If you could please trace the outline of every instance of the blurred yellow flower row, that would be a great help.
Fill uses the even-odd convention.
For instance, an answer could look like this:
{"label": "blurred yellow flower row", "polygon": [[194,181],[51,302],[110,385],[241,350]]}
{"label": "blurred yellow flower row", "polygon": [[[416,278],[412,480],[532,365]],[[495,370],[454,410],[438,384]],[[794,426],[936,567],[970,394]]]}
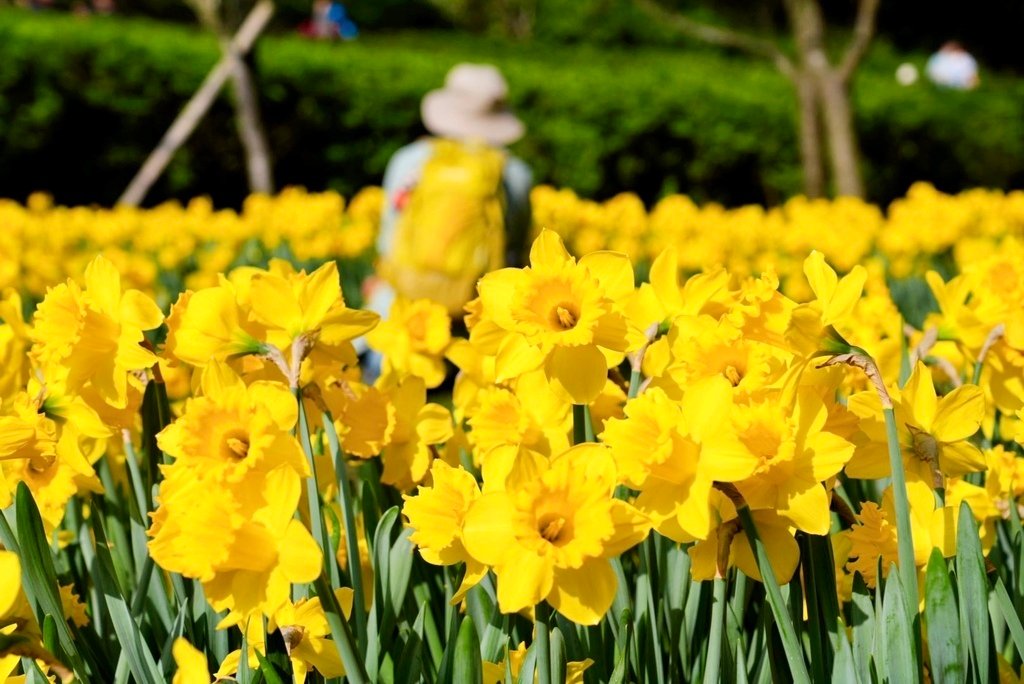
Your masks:
{"label": "blurred yellow flower row", "polygon": [[[885,209],[858,199],[812,200],[798,196],[770,210],[756,205],[729,209],[713,203],[699,205],[684,195],[667,196],[649,210],[635,194],[623,193],[603,202],[581,199],[572,190],[540,186],[531,195],[535,232],[548,228],[560,234],[576,256],[599,250],[621,251],[637,264],[650,263],[666,247],[679,247],[679,266],[690,274],[718,265],[739,276],[754,275],[770,268],[778,274],[783,291],[799,298],[808,294],[799,272],[806,253],[818,249],[840,273],[877,258],[895,278],[925,272],[934,257],[949,254],[951,266],[960,266],[990,252],[1006,237],[1024,237],[1024,193],[976,189],[949,196],[922,182]],[[40,299],[48,286],[82,275],[90,254],[102,251],[132,286],[154,295],[164,307],[177,289],[216,283],[217,274],[240,264],[259,263],[274,255],[311,263],[330,258],[351,259],[372,253],[384,200],[380,187],[362,189],[348,202],[335,192],[314,193],[291,187],[274,196],[250,195],[239,211],[215,209],[207,198],[196,198],[184,206],[170,202],[151,209],[54,206],[47,195],[33,194],[25,205],[0,199],[0,221],[6,236],[0,247],[0,288],[13,287]]]}

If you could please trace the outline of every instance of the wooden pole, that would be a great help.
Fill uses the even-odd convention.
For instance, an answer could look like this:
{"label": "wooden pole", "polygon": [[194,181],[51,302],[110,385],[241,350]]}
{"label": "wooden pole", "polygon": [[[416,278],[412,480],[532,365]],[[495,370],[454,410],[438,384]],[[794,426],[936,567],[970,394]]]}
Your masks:
{"label": "wooden pole", "polygon": [[118,204],[133,206],[139,205],[152,185],[161,175],[175,153],[187,140],[209,109],[226,82],[235,72],[237,63],[252,47],[255,41],[266,26],[274,11],[273,0],[260,0],[252,10],[230,42],[224,54],[174,121],[158,145],[151,153],[119,199]]}

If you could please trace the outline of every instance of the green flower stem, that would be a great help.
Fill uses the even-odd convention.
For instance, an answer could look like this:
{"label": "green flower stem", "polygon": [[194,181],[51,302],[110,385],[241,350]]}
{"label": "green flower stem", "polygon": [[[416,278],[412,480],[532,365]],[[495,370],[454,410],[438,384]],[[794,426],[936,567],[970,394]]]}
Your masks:
{"label": "green flower stem", "polygon": [[642,374],[639,369],[635,369],[631,372],[627,398],[631,399],[636,397],[639,393],[640,388],[642,381]]}
{"label": "green flower stem", "polygon": [[793,682],[797,684],[810,684],[811,680],[808,672],[801,645],[789,612],[769,560],[766,548],[759,536],[749,506],[743,505],[737,507],[738,516],[756,559],[768,597],[773,616],[780,634]]}
{"label": "green flower stem", "polygon": [[308,421],[305,410],[301,388],[294,388],[298,409],[298,416],[297,435],[307,459],[312,476],[306,479],[306,489],[309,511],[309,521],[313,537],[323,553],[324,566],[328,572],[332,588],[340,585],[339,573],[337,563],[334,559],[320,504],[320,499],[317,470],[310,437]]}
{"label": "green flower stem", "polygon": [[353,684],[365,684],[370,681],[350,630],[349,626],[342,613],[328,579],[325,575],[321,574],[320,578],[316,581],[317,594],[321,597],[321,604],[324,610],[334,643],[338,651],[345,669],[346,678]]}
{"label": "green flower stem", "polygon": [[573,404],[573,441],[574,445],[583,443],[587,441],[587,431],[586,427],[587,419],[587,406],[582,404]]}
{"label": "green flower stem", "polygon": [[897,520],[897,532],[899,571],[906,597],[908,617],[910,624],[915,625],[914,631],[917,662],[922,663],[920,630],[915,626],[919,624],[917,604],[919,594],[908,497],[907,493],[905,473],[893,407],[882,408],[885,420],[895,509]]}
{"label": "green flower stem", "polygon": [[[0,509],[0,542],[7,550],[12,551],[20,556],[21,552],[17,538],[8,520],[4,511]],[[13,510],[13,507],[9,509],[7,510]]]}
{"label": "green flower stem", "polygon": [[724,624],[727,589],[727,580],[723,577],[715,577],[714,581],[711,630],[709,636],[708,650],[703,680],[703,684],[717,684],[719,680],[720,667],[722,658],[722,642],[724,631]]}
{"label": "green flower stem", "polygon": [[550,610],[543,601],[535,606],[535,645],[537,652],[535,671],[537,675],[538,684],[554,684],[551,680],[551,660],[549,628],[547,623]]}
{"label": "green flower stem", "polygon": [[358,530],[356,526],[354,509],[355,503],[350,487],[346,462],[340,447],[338,436],[330,413],[325,411],[323,415],[323,422],[328,441],[328,446],[337,477],[346,536],[346,550],[350,579],[353,591],[353,615],[357,642],[362,646],[366,639],[366,631],[365,590],[363,586],[360,555],[358,545]]}

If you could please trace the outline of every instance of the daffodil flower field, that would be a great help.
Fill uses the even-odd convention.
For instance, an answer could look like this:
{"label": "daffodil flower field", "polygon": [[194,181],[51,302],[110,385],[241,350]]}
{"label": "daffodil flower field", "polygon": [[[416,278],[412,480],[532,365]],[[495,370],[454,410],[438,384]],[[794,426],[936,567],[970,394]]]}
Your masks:
{"label": "daffodil flower field", "polygon": [[[599,204],[544,186],[532,195],[535,230],[522,265],[484,274],[461,322],[431,300],[396,300],[386,318],[359,307],[363,281],[371,279],[382,192],[372,187],[350,199],[290,189],[274,197],[252,196],[239,211],[216,210],[205,199],[147,209],[61,208],[39,194],[23,205],[0,200],[0,546],[0,682],[435,682],[1018,682],[1024,661],[1024,458],[1024,194],[976,190],[950,196],[922,184],[885,209],[857,200],[791,200],[779,208],[701,206],[675,195],[649,209],[628,193]],[[380,355],[380,376],[370,381],[356,345]]]}

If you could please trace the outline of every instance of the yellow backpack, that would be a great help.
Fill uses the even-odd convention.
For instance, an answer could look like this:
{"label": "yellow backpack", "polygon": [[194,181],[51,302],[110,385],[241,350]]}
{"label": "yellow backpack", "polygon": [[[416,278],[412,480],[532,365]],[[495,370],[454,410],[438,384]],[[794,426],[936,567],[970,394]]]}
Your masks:
{"label": "yellow backpack", "polygon": [[424,165],[421,176],[398,220],[391,254],[381,269],[399,295],[408,298],[428,298],[445,305],[453,316],[461,316],[464,305],[474,297],[476,281],[485,273],[504,266],[505,242],[502,175],[506,157],[501,151],[482,145],[440,139],[433,142],[432,155]]}

